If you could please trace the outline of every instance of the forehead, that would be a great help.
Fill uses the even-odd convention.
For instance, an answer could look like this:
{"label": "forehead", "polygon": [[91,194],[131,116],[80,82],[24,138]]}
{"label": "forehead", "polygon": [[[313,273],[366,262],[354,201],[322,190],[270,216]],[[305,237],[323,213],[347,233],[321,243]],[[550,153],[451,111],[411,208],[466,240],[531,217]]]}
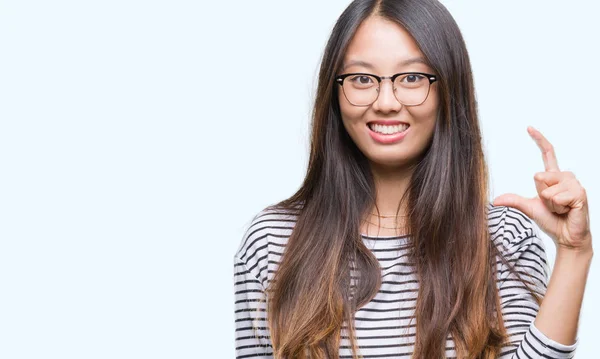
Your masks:
{"label": "forehead", "polygon": [[344,56],[344,68],[355,66],[360,66],[365,67],[365,63],[372,64],[373,70],[390,71],[403,66],[416,66],[427,67],[427,65],[422,63],[411,61],[408,64],[407,60],[418,59],[425,61],[424,57],[417,44],[409,33],[401,26],[389,20],[375,16],[367,19],[359,26],[348,47]]}

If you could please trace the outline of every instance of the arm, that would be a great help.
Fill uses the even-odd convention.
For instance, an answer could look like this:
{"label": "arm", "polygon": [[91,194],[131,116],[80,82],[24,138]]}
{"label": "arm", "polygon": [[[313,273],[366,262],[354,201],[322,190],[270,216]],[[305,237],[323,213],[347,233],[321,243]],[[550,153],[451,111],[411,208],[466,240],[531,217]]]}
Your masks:
{"label": "arm", "polygon": [[593,250],[585,251],[558,249],[553,272],[548,286],[547,293],[535,321],[536,327],[550,338],[556,341],[570,345],[576,342],[579,317],[588,274],[593,254]]}
{"label": "arm", "polygon": [[[577,329],[582,301],[591,260],[593,255],[587,194],[584,188],[571,171],[560,171],[553,146],[539,131],[529,125],[528,132],[541,150],[545,171],[534,174],[534,180],[538,195],[530,199],[514,194],[505,194],[498,197],[493,201],[494,205],[502,205],[517,208],[536,222],[544,232],[550,236],[557,246],[557,256],[552,277],[544,300],[541,304],[535,321],[532,326],[539,336],[554,343],[560,342],[564,346],[575,346],[577,342]],[[523,340],[527,341],[527,334]],[[569,355],[563,351],[563,355]]]}
{"label": "arm", "polygon": [[[547,303],[558,303],[561,299],[553,293],[560,292],[570,298],[577,297],[575,293],[565,292],[555,285],[555,278],[562,276],[558,257],[548,287],[548,274],[549,270],[544,243],[534,231],[533,225],[529,219],[513,209],[508,209],[503,216],[506,221],[504,239],[508,244],[504,255],[514,267],[524,281],[529,282],[529,286],[537,293],[543,297],[542,303],[539,307],[530,292],[521,281],[504,266],[501,272],[500,291],[504,323],[509,335],[510,344],[502,350],[500,357],[504,359],[513,358],[573,358],[578,343],[576,337],[570,342],[562,340],[546,331],[546,327],[538,327],[539,319],[546,315],[541,308],[550,309],[551,321],[562,320],[560,316],[554,317],[557,311],[550,308]],[[558,328],[565,327],[561,321],[561,325],[549,324]],[[578,317],[570,317],[576,324]]]}
{"label": "arm", "polygon": [[234,304],[235,314],[235,333],[236,359],[249,358],[273,358],[271,342],[266,320],[266,311],[265,294],[263,286],[256,276],[251,271],[247,264],[236,255],[234,258],[234,282],[235,300]]}

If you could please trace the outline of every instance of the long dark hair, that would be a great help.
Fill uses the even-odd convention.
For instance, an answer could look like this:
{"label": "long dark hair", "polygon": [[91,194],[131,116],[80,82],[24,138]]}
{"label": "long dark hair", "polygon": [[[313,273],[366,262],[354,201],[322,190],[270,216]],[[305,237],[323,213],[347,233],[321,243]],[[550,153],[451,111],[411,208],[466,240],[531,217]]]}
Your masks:
{"label": "long dark hair", "polygon": [[[320,68],[317,92],[312,115],[312,129],[308,170],[301,188],[289,198],[273,206],[298,212],[297,221],[269,289],[268,322],[276,358],[338,358],[342,324],[346,321],[355,359],[357,350],[353,321],[354,311],[375,297],[381,284],[381,269],[377,260],[361,240],[360,221],[375,204],[375,186],[367,159],[356,146],[343,127],[334,77],[340,69],[347,46],[361,23],[370,16],[379,16],[399,24],[411,34],[430,65],[439,76],[439,108],[433,138],[414,169],[409,187],[402,200],[407,202],[411,249],[410,258],[415,265],[420,285],[415,313],[417,330],[414,358],[444,358],[446,337],[451,333],[459,358],[495,358],[507,338],[502,319],[499,295],[496,285],[496,259],[502,257],[490,237],[488,225],[488,174],[483,152],[470,61],[460,30],[447,9],[436,0],[356,0],[351,3],[336,22],[325,49]],[[360,270],[359,279],[351,294],[350,270]]]}

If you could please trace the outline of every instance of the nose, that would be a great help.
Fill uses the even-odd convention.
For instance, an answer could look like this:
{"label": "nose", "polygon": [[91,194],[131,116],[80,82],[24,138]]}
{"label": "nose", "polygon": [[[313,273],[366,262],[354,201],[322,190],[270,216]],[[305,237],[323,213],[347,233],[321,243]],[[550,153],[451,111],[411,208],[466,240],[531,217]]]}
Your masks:
{"label": "nose", "polygon": [[396,98],[394,91],[394,85],[392,81],[388,81],[388,79],[384,79],[380,84],[378,97],[372,105],[373,109],[376,111],[387,113],[390,112],[396,112],[401,111],[402,105]]}

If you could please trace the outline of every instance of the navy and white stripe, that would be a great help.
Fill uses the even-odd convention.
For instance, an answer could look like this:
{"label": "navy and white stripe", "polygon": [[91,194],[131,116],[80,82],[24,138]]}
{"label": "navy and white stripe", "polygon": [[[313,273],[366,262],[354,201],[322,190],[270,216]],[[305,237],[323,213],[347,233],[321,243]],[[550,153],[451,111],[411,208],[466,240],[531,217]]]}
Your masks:
{"label": "navy and white stripe", "polygon": [[[266,317],[265,289],[272,279],[296,220],[295,213],[266,209],[257,214],[246,231],[234,256],[235,327],[236,358],[272,358],[273,354]],[[415,323],[414,312],[418,290],[418,284],[413,266],[406,259],[406,237],[372,237],[363,235],[364,241],[378,259],[382,270],[382,285],[377,295],[355,313],[355,325],[360,353],[364,358],[410,359],[415,343]],[[578,343],[565,346],[546,337],[533,323],[539,307],[524,286],[499,260],[497,286],[500,291],[504,323],[510,336],[511,344],[504,347],[499,358],[573,358]],[[491,237],[505,257],[539,294],[545,295],[549,272],[544,243],[536,233],[536,228],[530,219],[517,209],[490,205],[488,222]],[[340,348],[340,358],[352,358],[349,339],[343,330]],[[446,357],[455,359],[454,343],[449,335],[446,345]]]}

